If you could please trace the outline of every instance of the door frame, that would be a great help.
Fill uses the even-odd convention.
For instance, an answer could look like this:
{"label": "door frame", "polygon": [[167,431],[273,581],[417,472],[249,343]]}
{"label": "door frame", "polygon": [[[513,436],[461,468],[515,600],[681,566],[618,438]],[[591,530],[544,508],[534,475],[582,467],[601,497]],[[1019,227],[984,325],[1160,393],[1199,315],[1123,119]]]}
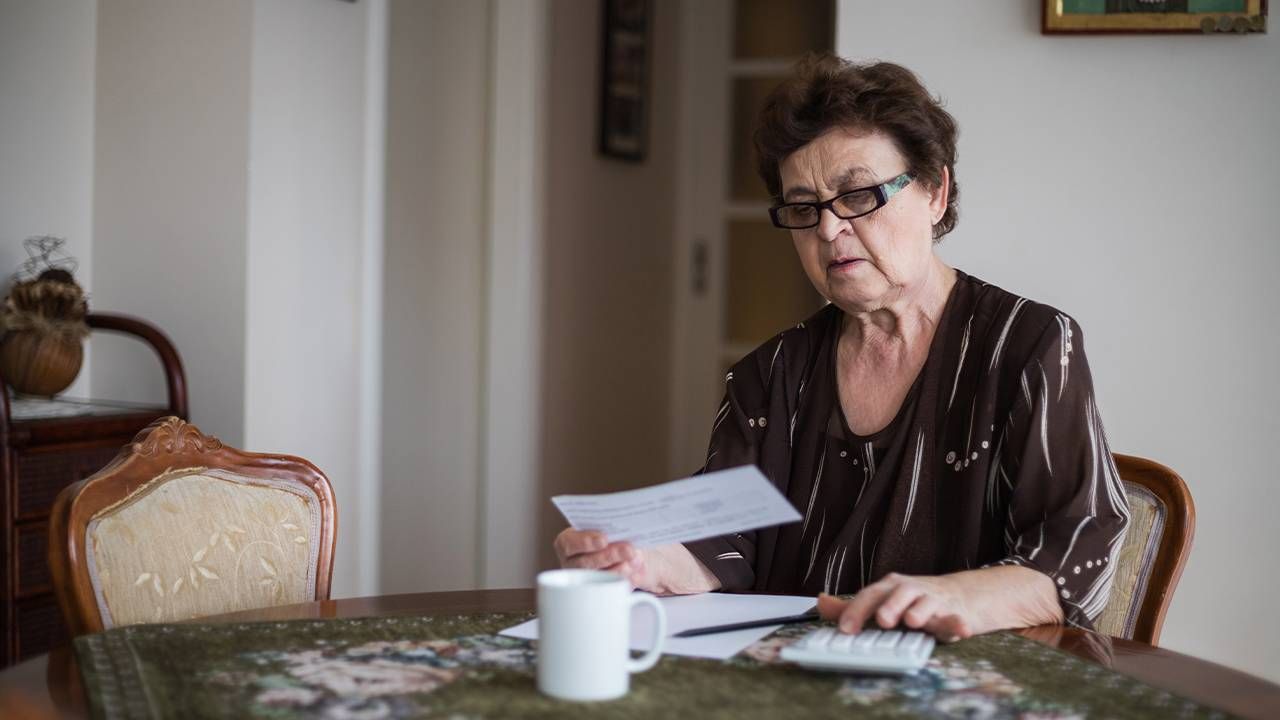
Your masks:
{"label": "door frame", "polygon": [[728,147],[724,130],[729,120],[730,63],[733,21],[733,0],[700,0],[679,3],[679,80],[676,142],[676,196],[673,247],[675,270],[669,428],[669,476],[683,477],[700,468],[705,459],[707,434],[724,390],[720,375],[725,307],[725,209],[728,197]]}

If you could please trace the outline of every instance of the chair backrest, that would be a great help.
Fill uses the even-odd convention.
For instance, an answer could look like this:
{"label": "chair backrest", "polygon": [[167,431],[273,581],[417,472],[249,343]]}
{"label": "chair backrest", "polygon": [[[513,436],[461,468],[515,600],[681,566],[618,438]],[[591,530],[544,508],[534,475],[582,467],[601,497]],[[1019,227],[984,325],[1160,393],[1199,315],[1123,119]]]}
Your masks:
{"label": "chair backrest", "polygon": [[50,523],[49,562],[59,603],[72,635],[143,622],[177,621],[211,614],[329,598],[336,533],[336,503],[329,481],[316,467],[301,458],[243,452],[227,446],[174,416],[156,421],[137,435],[105,469],[62,490],[55,503]]}
{"label": "chair backrest", "polygon": [[1157,643],[1167,609],[1191,548],[1195,523],[1194,503],[1184,480],[1168,467],[1144,458],[1117,454],[1114,458],[1128,498],[1131,518],[1115,569],[1110,601],[1094,625],[1099,631],[1112,636],[1142,641],[1153,645]]}

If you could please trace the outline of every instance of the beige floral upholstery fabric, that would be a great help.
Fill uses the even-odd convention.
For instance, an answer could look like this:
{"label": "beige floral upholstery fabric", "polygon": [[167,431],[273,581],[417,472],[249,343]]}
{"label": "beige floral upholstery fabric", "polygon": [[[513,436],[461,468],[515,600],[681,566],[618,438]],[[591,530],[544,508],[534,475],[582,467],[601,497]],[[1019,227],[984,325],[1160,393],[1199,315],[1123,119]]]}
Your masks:
{"label": "beige floral upholstery fabric", "polygon": [[243,476],[220,470],[199,469],[158,478],[119,504],[101,512],[89,523],[86,540],[89,572],[105,627],[178,620],[248,609],[314,600],[317,557],[320,541],[320,498],[304,486]]}
{"label": "beige floral upholstery fabric", "polygon": [[1167,509],[1151,492],[1141,485],[1124,481],[1131,514],[1127,534],[1116,562],[1110,600],[1095,624],[1097,630],[1108,635],[1132,639],[1140,605],[1146,593],[1147,583],[1164,529],[1164,520]]}

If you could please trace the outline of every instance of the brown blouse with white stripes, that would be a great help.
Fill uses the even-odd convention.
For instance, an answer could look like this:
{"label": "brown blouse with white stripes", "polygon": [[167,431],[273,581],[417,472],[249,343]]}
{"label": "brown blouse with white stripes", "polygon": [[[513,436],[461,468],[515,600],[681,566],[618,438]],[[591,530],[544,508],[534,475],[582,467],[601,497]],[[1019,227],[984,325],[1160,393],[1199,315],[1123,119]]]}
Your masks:
{"label": "brown blouse with white stripes", "polygon": [[686,544],[729,590],[757,590],[789,594],[852,593],[890,572],[931,575],[993,565],[1017,564],[1043,572],[1055,582],[1067,623],[1088,627],[1106,605],[1116,557],[1130,513],[1097,410],[1080,328],[1069,316],[958,272],[922,369],[894,421],[871,437],[856,436],[848,427],[837,398],[834,355],[843,312],[832,305],[772,339],[738,362],[726,377],[726,396],[715,420],[704,472],[750,463],[758,466],[802,514],[802,522]]}

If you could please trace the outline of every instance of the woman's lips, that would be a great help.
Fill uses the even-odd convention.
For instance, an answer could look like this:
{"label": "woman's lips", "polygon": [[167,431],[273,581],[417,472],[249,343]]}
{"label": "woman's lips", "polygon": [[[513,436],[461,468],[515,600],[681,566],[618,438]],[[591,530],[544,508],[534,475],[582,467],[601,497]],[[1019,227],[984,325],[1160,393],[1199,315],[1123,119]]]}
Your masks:
{"label": "woman's lips", "polygon": [[848,258],[832,261],[828,266],[828,271],[845,271],[854,269],[866,261],[861,258]]}

